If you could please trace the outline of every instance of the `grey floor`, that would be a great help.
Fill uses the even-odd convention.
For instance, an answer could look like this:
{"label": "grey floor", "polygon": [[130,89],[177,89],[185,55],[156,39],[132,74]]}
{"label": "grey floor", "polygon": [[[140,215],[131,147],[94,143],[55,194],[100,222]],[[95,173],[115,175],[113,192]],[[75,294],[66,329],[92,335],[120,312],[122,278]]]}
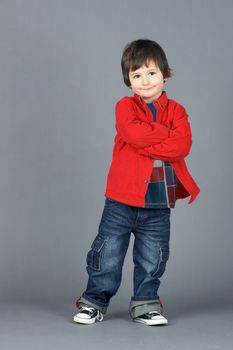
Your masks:
{"label": "grey floor", "polygon": [[166,313],[169,324],[164,326],[148,326],[131,321],[127,309],[109,305],[108,313],[102,322],[98,322],[92,325],[81,325],[73,323],[72,318],[77,309],[71,304],[39,304],[15,303],[7,304],[0,304],[0,348],[6,350],[20,349],[24,350],[31,349],[35,350],[60,349],[117,349],[134,349],[195,350],[217,350],[222,349],[233,350],[233,309],[222,305],[213,305],[205,303],[201,305],[188,307],[185,305],[178,310],[170,306]]}

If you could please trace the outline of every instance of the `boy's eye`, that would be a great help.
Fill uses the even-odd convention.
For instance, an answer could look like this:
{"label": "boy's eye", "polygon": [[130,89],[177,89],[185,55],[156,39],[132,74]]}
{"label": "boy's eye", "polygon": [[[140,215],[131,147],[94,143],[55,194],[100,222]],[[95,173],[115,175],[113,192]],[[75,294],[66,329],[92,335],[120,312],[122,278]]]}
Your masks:
{"label": "boy's eye", "polygon": [[[149,73],[153,75],[156,74],[156,72],[152,72],[154,71],[151,72]],[[138,74],[133,77],[136,78],[140,76],[139,74]]]}

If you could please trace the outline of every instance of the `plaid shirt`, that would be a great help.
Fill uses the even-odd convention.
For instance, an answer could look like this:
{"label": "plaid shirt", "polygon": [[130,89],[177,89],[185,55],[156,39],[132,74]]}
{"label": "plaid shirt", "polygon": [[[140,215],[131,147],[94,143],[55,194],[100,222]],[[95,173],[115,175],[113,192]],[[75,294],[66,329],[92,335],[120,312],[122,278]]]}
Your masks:
{"label": "plaid shirt", "polygon": [[[174,170],[168,161],[157,160],[155,158],[152,171],[147,191],[145,195],[145,208],[175,208],[176,192],[177,188],[178,180],[174,171]],[[154,121],[156,121],[156,109],[153,103],[147,103],[148,107],[152,110]]]}

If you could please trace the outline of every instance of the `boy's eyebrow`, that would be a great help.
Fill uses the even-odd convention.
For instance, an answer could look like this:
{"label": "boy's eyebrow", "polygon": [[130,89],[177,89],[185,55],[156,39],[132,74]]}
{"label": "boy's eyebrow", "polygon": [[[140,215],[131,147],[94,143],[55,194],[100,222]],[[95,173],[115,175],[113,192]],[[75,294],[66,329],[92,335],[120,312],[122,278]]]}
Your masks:
{"label": "boy's eyebrow", "polygon": [[[158,68],[156,67],[148,69],[148,71],[155,70]],[[137,70],[132,72],[129,74],[134,74],[139,73]]]}

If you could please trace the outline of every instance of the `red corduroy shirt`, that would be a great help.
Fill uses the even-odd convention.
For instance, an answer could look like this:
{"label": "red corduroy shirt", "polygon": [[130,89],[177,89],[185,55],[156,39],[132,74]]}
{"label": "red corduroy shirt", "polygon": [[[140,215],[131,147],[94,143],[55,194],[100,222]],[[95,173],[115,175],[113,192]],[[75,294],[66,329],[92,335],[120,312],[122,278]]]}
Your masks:
{"label": "red corduroy shirt", "polygon": [[184,158],[189,154],[192,144],[192,138],[191,127],[188,119],[188,115],[184,107],[176,101],[167,97],[166,91],[162,91],[161,96],[153,102],[157,110],[156,122],[154,122],[153,116],[151,111],[144,100],[136,93],[132,96],[125,96],[115,103],[115,113],[116,121],[115,125],[117,133],[114,139],[114,145],[112,155],[112,160],[107,177],[105,196],[120,202],[131,205],[141,207],[145,207],[145,196],[153,166],[154,159],[165,160],[169,161],[174,170],[178,180],[178,186],[175,200],[191,196],[188,205],[193,202],[199,193],[200,189],[192,177],[188,169]]}

